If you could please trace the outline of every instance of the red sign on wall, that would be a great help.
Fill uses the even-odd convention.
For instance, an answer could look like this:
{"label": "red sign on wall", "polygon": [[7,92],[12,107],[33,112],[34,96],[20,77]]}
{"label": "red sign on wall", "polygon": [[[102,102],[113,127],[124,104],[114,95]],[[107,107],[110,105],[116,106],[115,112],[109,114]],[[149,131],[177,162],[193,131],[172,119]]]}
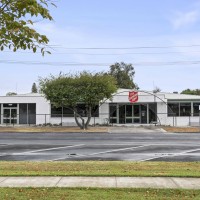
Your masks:
{"label": "red sign on wall", "polygon": [[133,92],[129,92],[129,100],[132,104],[133,103],[138,101],[138,92],[132,91]]}

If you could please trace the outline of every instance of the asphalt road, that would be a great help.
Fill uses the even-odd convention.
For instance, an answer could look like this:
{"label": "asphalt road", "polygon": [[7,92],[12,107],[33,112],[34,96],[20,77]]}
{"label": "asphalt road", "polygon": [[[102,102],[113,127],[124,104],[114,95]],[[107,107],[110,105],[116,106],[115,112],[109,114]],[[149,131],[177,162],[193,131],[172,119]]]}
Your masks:
{"label": "asphalt road", "polygon": [[0,133],[0,160],[9,161],[41,161],[86,160],[117,160],[140,161],[200,161],[200,133],[183,133],[174,134],[170,133],[149,132],[151,133]]}

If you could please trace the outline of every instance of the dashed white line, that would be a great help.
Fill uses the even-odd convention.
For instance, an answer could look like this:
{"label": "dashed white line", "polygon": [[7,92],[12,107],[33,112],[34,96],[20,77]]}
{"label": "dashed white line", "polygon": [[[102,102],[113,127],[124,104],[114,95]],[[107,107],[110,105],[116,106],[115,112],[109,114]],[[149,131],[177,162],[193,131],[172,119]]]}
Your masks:
{"label": "dashed white line", "polygon": [[12,145],[13,144],[0,144],[0,147]]}
{"label": "dashed white line", "polygon": [[84,146],[84,144],[80,144],[78,145],[66,146],[51,148],[45,149],[41,149],[37,150],[24,152],[18,153],[14,153],[11,155],[18,155],[25,154],[34,153],[46,151],[56,150],[60,149],[71,148],[80,146]]}
{"label": "dashed white line", "polygon": [[[77,158],[78,157],[86,157],[91,156],[98,155],[102,154],[115,152],[128,150],[133,149],[140,148],[148,146],[151,146],[149,145],[144,145],[140,146],[132,147],[127,148],[117,149],[109,151],[106,151],[95,153],[84,155],[72,156]],[[55,161],[62,160],[67,158],[69,157],[63,157],[61,158],[54,159],[52,160],[48,160],[51,161]]]}
{"label": "dashed white line", "polygon": [[200,149],[200,148],[196,149],[195,149],[182,152],[178,153],[171,154],[173,153],[170,154],[172,155],[165,155],[153,157],[141,160],[140,159],[141,162],[146,161],[154,160],[154,159],[166,157],[173,157],[181,155],[183,155],[197,151],[199,151]]}

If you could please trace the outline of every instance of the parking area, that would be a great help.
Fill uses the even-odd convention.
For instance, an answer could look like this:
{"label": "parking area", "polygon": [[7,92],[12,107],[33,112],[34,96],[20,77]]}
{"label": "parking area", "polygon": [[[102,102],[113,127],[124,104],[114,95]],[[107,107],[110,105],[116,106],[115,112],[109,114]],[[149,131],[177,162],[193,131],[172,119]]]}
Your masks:
{"label": "parking area", "polygon": [[150,132],[116,133],[0,133],[0,160],[9,161],[74,161],[78,160],[80,161],[87,160],[116,161],[120,160],[133,161],[195,161],[200,161],[200,133],[178,133],[176,134],[172,133],[154,132]]}

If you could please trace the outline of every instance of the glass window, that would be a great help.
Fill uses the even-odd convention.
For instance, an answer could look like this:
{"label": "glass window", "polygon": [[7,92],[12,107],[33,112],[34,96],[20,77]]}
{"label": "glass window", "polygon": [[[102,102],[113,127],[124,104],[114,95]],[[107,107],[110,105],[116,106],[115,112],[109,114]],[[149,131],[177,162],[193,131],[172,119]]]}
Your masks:
{"label": "glass window", "polygon": [[191,116],[191,103],[180,103],[180,116]]}
{"label": "glass window", "polygon": [[199,110],[200,103],[193,103],[193,116],[199,116],[200,111]]}
{"label": "glass window", "polygon": [[126,123],[133,123],[132,120],[132,118],[126,118]]}
{"label": "glass window", "polygon": [[17,119],[11,119],[11,124],[17,124]]}
{"label": "glass window", "polygon": [[11,117],[10,114],[10,109],[3,109],[3,117],[6,118],[10,118]]}
{"label": "glass window", "polygon": [[[78,114],[79,114],[83,117],[86,117],[88,113],[87,112],[86,104],[78,104],[77,106],[77,110]],[[92,117],[99,117],[99,105],[96,105],[92,107],[91,114]]]}
{"label": "glass window", "polygon": [[[63,117],[74,117],[74,113],[73,109],[65,107],[63,107]],[[61,107],[61,111],[60,118],[62,114],[62,109]]]}
{"label": "glass window", "polygon": [[115,118],[110,118],[109,121],[110,119],[109,123],[114,124],[112,123],[117,123],[117,119]]}
{"label": "glass window", "polygon": [[[132,117],[132,110],[133,106],[131,105],[126,105],[126,117]],[[128,121],[127,123],[129,123]],[[131,123],[132,123],[132,122],[131,121]]]}
{"label": "glass window", "polygon": [[97,105],[93,107],[92,110],[92,117],[99,117],[99,105]]}
{"label": "glass window", "polygon": [[134,105],[134,117],[139,117],[140,115],[140,109],[139,105]]}
{"label": "glass window", "polygon": [[125,124],[125,107],[127,106],[123,105],[119,105],[119,123],[121,124]]}
{"label": "glass window", "polygon": [[61,117],[62,115],[62,107],[58,107],[58,108],[51,104],[51,117]]}
{"label": "glass window", "polygon": [[17,107],[17,104],[13,104],[12,103],[8,104],[3,104],[3,107]]}
{"label": "glass window", "polygon": [[151,123],[153,121],[157,121],[157,104],[155,103],[153,104],[149,104],[149,123]]}
{"label": "glass window", "polygon": [[10,119],[3,119],[3,123],[6,124],[10,124]]}
{"label": "glass window", "polygon": [[86,105],[84,104],[78,104],[77,107],[77,113],[83,117],[86,117],[87,115]]}
{"label": "glass window", "polygon": [[140,118],[134,118],[134,123],[140,123]]}
{"label": "glass window", "polygon": [[141,107],[141,122],[142,124],[146,124],[147,122],[147,105],[146,104],[142,104]]}
{"label": "glass window", "polygon": [[109,104],[109,121],[111,124],[116,123],[117,123],[117,104]]}
{"label": "glass window", "polygon": [[2,118],[1,113],[1,103],[0,106],[0,125],[1,123],[1,116]]}
{"label": "glass window", "polygon": [[[62,117],[62,107],[58,107],[58,108],[51,104],[51,117]],[[79,114],[83,117],[86,117],[87,116],[86,105],[84,104],[78,104],[77,106],[77,110],[78,114]],[[63,117],[74,117],[74,112],[72,108],[67,107],[63,107]],[[92,110],[91,115],[92,113],[92,117],[99,117],[99,106],[97,105],[93,107]]]}
{"label": "glass window", "polygon": [[19,104],[19,124],[27,124],[28,120],[27,122],[27,104]]}
{"label": "glass window", "polygon": [[28,104],[28,124],[36,124],[36,104]]}
{"label": "glass window", "polygon": [[110,117],[117,117],[117,105],[115,104],[110,104],[109,109]]}
{"label": "glass window", "polygon": [[179,116],[179,103],[168,103],[168,116]]}

